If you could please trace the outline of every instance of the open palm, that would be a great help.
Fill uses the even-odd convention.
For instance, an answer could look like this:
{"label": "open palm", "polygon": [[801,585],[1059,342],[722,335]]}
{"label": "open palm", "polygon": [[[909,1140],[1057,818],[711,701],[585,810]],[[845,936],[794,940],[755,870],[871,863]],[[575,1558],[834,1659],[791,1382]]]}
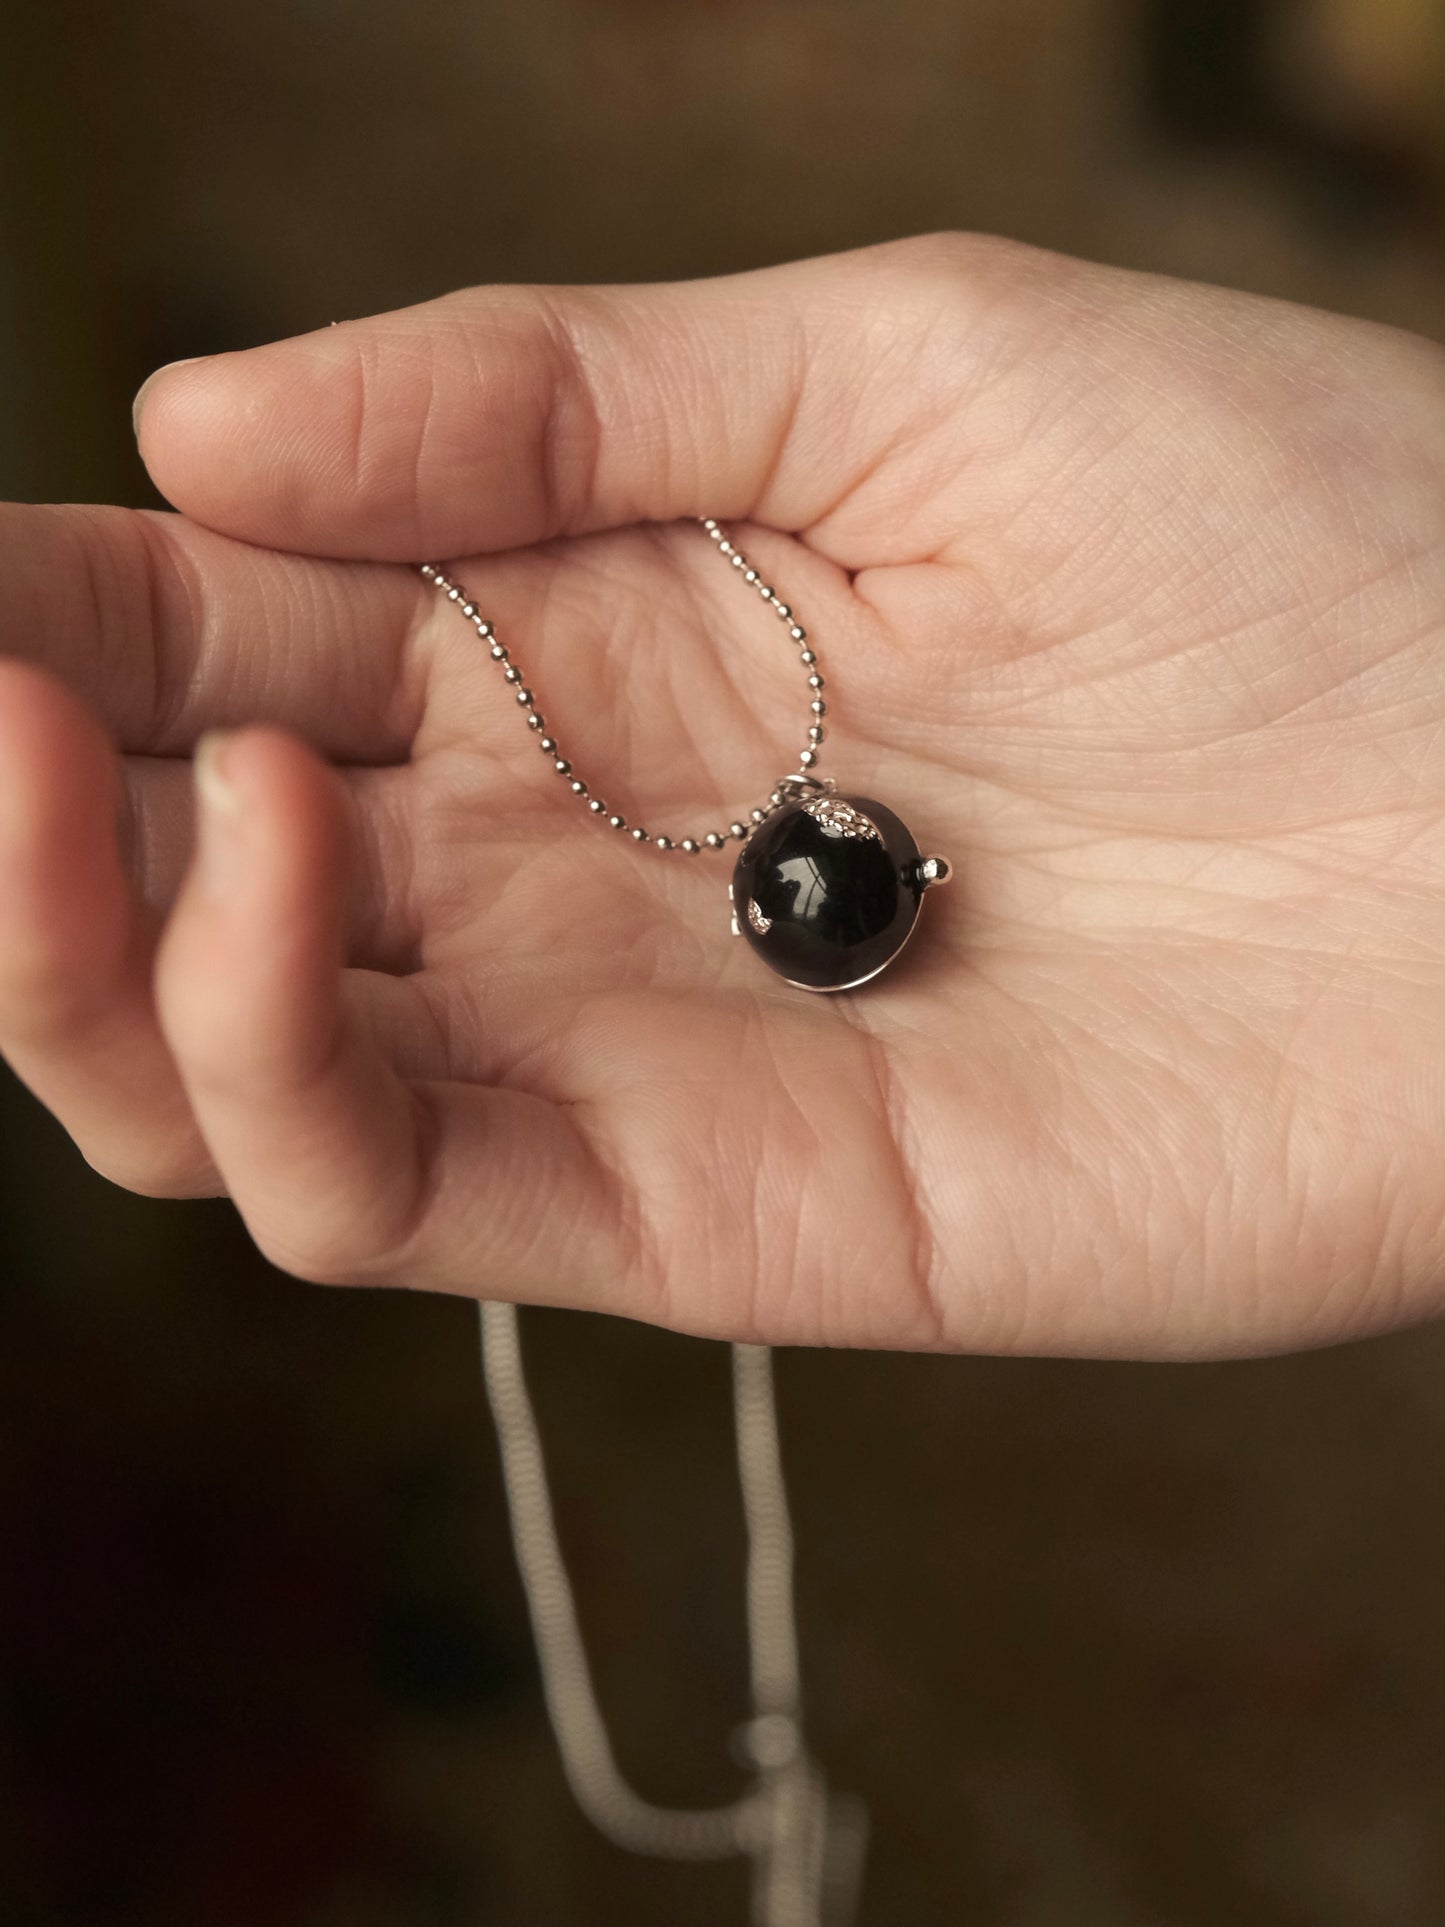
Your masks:
{"label": "open palm", "polygon": [[[1191,1355],[1318,1341],[1435,1310],[1445,1240],[1445,356],[1410,337],[1232,295],[1101,270],[1000,243],[945,235],[710,283],[616,290],[490,290],[165,373],[145,397],[141,445],[180,518],[10,510],[6,635],[71,687],[13,665],[1,680],[0,1043],[101,1169],[142,1190],[230,1190],[265,1250],[300,1275],[589,1305],[718,1335],[785,1341]],[[444,560],[496,626],[575,768],[628,820],[674,836],[725,828],[794,767],[809,717],[794,647],[689,520],[717,514],[806,626],[828,681],[823,771],[892,807],[957,869],[902,960],[861,992],[812,998],[777,981],[727,932],[730,856],[640,848],[587,815],[539,750],[475,631],[405,563]],[[203,729],[256,723],[207,749],[200,859],[191,867],[190,755]],[[78,698],[118,737],[131,809],[116,852],[113,750]]]}

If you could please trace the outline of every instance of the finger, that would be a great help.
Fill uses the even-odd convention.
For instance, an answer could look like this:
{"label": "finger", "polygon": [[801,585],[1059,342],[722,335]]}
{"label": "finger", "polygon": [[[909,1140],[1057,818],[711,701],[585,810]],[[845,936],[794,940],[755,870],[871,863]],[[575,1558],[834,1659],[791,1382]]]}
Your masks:
{"label": "finger", "polygon": [[32,668],[0,661],[0,1050],[26,1084],[71,1133],[92,1165],[129,1189],[172,1196],[214,1192],[220,1186],[156,1018],[151,989],[153,938],[122,867],[115,833],[121,784],[116,755],[103,731],[64,687]]}
{"label": "finger", "polygon": [[542,1299],[569,1292],[616,1258],[620,1234],[605,1173],[580,1133],[558,1107],[520,1092],[404,1082],[341,994],[347,818],[337,779],[298,742],[271,731],[250,731],[204,745],[198,763],[200,822],[197,859],[163,940],[157,977],[161,1015],[204,1136],[255,1238],[274,1263],[317,1280],[393,1282]]}
{"label": "finger", "polygon": [[175,364],[154,374],[136,401],[141,451],[162,493],[192,516],[248,540],[329,555],[420,560],[507,549],[563,534],[700,513],[754,516],[786,528],[805,527],[910,430],[909,409],[938,411],[938,399],[896,376],[910,337],[896,306],[905,301],[919,334],[937,322],[945,283],[953,301],[969,283],[947,260],[949,236],[711,279],[646,287],[482,287],[376,319],[345,323],[266,347]]}
{"label": "finger", "polygon": [[408,644],[430,605],[410,571],[347,567],[266,553],[189,524],[180,517],[97,507],[40,507],[0,505],[0,635],[5,653],[52,669],[87,701],[128,751],[186,754],[204,729],[263,719],[289,724],[336,758],[375,763],[405,757],[423,709],[422,670]]}
{"label": "finger", "polygon": [[[354,854],[352,887],[348,898],[345,952],[348,963],[367,970],[406,973],[419,967],[424,920],[415,880],[414,770],[406,767],[352,768],[338,772],[347,796]],[[173,906],[192,856],[195,834],[195,787],[191,759],[130,756],[122,763],[125,797],[123,848],[126,870],[144,907],[159,921]]]}

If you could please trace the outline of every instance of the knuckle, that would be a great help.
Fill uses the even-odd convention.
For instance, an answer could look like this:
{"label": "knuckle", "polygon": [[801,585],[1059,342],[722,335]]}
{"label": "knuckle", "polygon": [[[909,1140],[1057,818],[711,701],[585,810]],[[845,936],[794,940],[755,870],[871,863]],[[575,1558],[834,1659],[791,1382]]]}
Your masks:
{"label": "knuckle", "polygon": [[962,230],[940,230],[880,244],[857,257],[864,300],[873,323],[885,322],[880,337],[891,353],[896,342],[911,342],[957,395],[966,395],[977,385],[1027,360],[1031,344],[1049,329],[1045,318],[1066,310],[1082,324],[1088,319],[1096,270],[1085,264],[1008,238]]}
{"label": "knuckle", "polygon": [[525,304],[518,313],[533,350],[522,363],[532,370],[528,430],[534,452],[531,467],[540,496],[538,512],[542,527],[560,533],[575,525],[595,491],[604,438],[603,416],[584,344],[585,325],[600,318],[588,291],[572,290],[564,297],[555,290],[533,287],[519,291]]}
{"label": "knuckle", "polygon": [[387,344],[368,331],[358,331],[340,385],[344,453],[340,484],[343,493],[368,511],[416,525],[421,522],[423,453],[435,415],[437,376],[435,357],[425,340],[408,343],[411,352],[387,354]]}
{"label": "knuckle", "polygon": [[873,251],[905,287],[920,296],[951,299],[972,308],[982,298],[992,302],[1001,292],[1016,284],[1036,284],[1077,271],[1079,265],[1060,255],[1008,237],[963,229],[943,229],[882,243]]}

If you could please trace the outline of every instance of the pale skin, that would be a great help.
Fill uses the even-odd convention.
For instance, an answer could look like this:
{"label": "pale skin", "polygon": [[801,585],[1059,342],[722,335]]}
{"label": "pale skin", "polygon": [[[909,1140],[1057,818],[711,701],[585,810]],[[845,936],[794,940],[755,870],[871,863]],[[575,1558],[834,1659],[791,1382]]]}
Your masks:
{"label": "pale skin", "polygon": [[[264,1252],[298,1276],[600,1308],[714,1336],[805,1343],[1188,1358],[1317,1344],[1435,1314],[1445,1294],[1445,352],[1395,331],[967,236],[938,235],[726,279],[638,288],[477,289],[398,314],[160,372],[137,409],[142,453],[177,517],[92,509],[5,509],[0,535],[0,1049],[103,1173],[148,1194],[230,1193]],[[956,867],[902,959],[866,990],[829,999],[790,990],[727,934],[729,854],[666,857],[599,827],[552,772],[475,637],[414,566],[443,561],[477,594],[577,768],[614,807],[657,834],[724,828],[794,766],[809,718],[794,652],[693,523],[719,516],[805,623],[829,684],[822,773],[889,804]]]}

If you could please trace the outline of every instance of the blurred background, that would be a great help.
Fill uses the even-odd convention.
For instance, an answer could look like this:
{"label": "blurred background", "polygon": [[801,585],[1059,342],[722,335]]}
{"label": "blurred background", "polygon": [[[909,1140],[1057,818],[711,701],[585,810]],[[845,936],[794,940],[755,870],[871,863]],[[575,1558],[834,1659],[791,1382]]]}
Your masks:
{"label": "blurred background", "polygon": [[[485,282],[704,275],[937,227],[978,226],[1111,261],[1233,283],[1445,334],[1445,0],[336,0],[7,0],[0,70],[0,468],[7,497],[153,502],[130,440],[129,396],[152,366]],[[0,1093],[0,1919],[17,1927],[524,1927],[743,1921],[743,1872],[635,1862],[591,1836],[569,1802],[545,1728],[480,1387],[471,1307],[451,1300],[315,1290],[267,1269],[225,1204],[148,1204],[107,1187],[13,1082]],[[779,1361],[815,1738],[836,1782],[867,1797],[875,1828],[863,1923],[997,1927],[1406,1927],[1445,1920],[1445,1326],[1294,1358],[1203,1367],[791,1354]],[[743,1710],[741,1555],[724,1350],[588,1316],[527,1319],[567,1541],[623,1762],[653,1798],[701,1802],[733,1791],[725,1739]]]}

